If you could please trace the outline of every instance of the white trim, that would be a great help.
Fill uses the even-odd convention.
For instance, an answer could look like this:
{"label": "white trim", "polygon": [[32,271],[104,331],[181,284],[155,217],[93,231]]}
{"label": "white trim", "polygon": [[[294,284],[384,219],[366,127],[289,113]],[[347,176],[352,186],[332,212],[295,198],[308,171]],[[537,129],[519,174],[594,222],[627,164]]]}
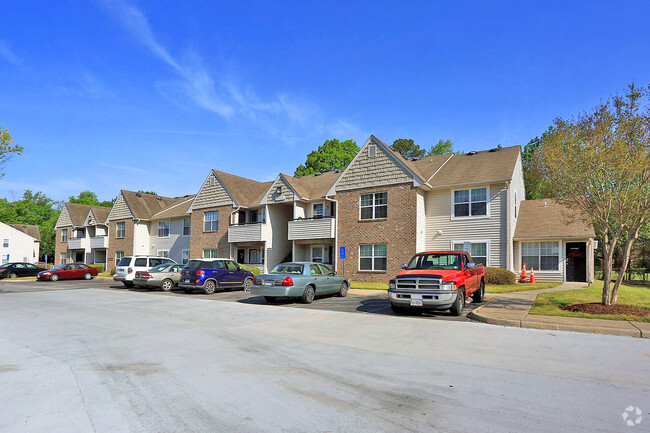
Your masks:
{"label": "white trim", "polygon": [[[156,257],[159,257],[170,258],[169,255],[170,250],[168,249],[158,249],[157,252]],[[167,255],[165,256],[161,256],[160,253],[162,252],[167,252]]]}
{"label": "white trim", "polygon": [[451,154],[447,160],[428,178],[426,182],[428,183],[448,162],[453,158],[454,154]]}
{"label": "white trim", "polygon": [[[454,244],[456,244],[468,242],[472,244],[476,244],[485,243],[486,245],[486,262],[485,267],[490,267],[490,245],[491,241],[488,239],[476,239],[472,240],[466,239],[461,240],[450,240],[450,249],[454,251]],[[470,251],[469,253],[473,260],[474,259]]]}
{"label": "white trim", "polygon": [[[186,238],[190,236],[191,236],[191,217],[187,216],[189,217],[183,217],[183,222],[181,226],[181,237],[185,237]],[[189,229],[190,227],[190,233],[186,235],[184,233],[185,224],[184,226],[185,219],[190,221]]]}
{"label": "white trim", "polygon": [[[358,245],[358,263],[357,272],[387,272],[388,264],[388,242],[384,243],[363,243]],[[372,245],[372,256],[370,257],[372,261],[372,269],[361,269],[360,264],[361,259],[362,259],[360,252],[360,247],[363,245]],[[381,258],[385,256],[375,256],[375,245],[386,245],[386,269],[374,269],[374,262],[375,258]],[[362,258],[368,258],[370,258],[366,256]]]}
{"label": "white trim", "polygon": [[188,201],[192,201],[194,200],[194,196],[193,198],[189,198],[179,203],[164,209],[165,210],[163,210],[152,215],[151,219],[155,219],[155,216],[163,213],[168,211],[172,209],[188,202]]}
{"label": "white trim", "polygon": [[[491,194],[491,188],[489,184],[483,186],[465,188],[452,189],[450,195],[451,204],[450,215],[451,220],[465,220],[490,219],[490,207],[492,199]],[[468,216],[463,216],[459,217],[455,216],[455,202],[454,197],[456,191],[469,191],[469,195],[470,213],[471,211],[471,191],[474,189],[481,189],[486,188],[486,215]]]}
{"label": "white trim", "polygon": [[189,263],[190,257],[190,250],[188,249],[182,249],[181,252],[181,265],[183,265],[186,263],[183,263],[183,253],[187,252],[187,259]]}
{"label": "white trim", "polygon": [[[561,274],[563,277],[563,281],[566,281],[566,243],[564,239],[555,238],[557,239],[547,240],[529,240],[519,241],[519,265],[523,267],[523,243],[539,243],[544,242],[549,243],[553,242],[558,243],[558,269],[554,270],[545,270],[537,269],[533,270],[542,274]],[[541,265],[541,256],[538,252],[538,258],[540,258],[540,267]],[[527,269],[531,268],[529,265]],[[587,262],[585,266],[588,266]],[[580,241],[576,242],[580,243]],[[575,242],[577,241],[570,241]]]}
{"label": "white trim", "polygon": [[325,263],[325,254],[324,249],[325,251],[325,246],[322,244],[319,244],[315,245],[307,245],[309,246],[310,256],[310,261],[314,263],[313,249],[315,248],[319,248],[321,252],[321,258],[320,256],[321,261],[316,263]]}
{"label": "white trim", "polygon": [[[366,193],[359,194],[359,221],[380,221],[388,219],[388,190],[384,191]],[[361,197],[364,195],[372,195],[373,199],[372,200],[373,218],[364,218],[366,219],[361,218],[361,207],[362,209],[361,201]],[[379,218],[375,218],[375,210],[377,206],[375,203],[375,194],[386,193],[386,217]],[[366,207],[371,207],[369,206],[363,206]],[[383,204],[379,206],[384,206]]]}

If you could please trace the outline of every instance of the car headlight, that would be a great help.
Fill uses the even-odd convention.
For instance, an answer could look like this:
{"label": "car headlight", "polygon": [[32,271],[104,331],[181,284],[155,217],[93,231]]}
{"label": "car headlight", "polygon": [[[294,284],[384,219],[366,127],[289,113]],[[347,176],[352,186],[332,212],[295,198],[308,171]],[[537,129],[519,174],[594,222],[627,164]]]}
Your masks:
{"label": "car headlight", "polygon": [[396,287],[396,285],[395,280],[390,280],[388,285],[389,289],[395,289]]}
{"label": "car headlight", "polygon": [[456,282],[454,281],[445,281],[447,282],[442,282],[441,286],[441,290],[452,291],[456,290]]}
{"label": "car headlight", "polygon": [[52,275],[48,272],[41,274],[44,276],[48,276]]}

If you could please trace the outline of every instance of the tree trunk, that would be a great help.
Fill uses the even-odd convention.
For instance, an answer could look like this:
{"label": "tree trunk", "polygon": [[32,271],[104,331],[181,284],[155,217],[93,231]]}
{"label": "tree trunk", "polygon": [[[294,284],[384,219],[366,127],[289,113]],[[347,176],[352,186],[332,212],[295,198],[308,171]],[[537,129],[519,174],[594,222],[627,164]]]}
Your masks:
{"label": "tree trunk", "polygon": [[610,305],[615,305],[617,301],[618,290],[624,278],[625,272],[629,263],[629,260],[632,247],[633,244],[638,237],[639,231],[638,227],[634,232],[630,233],[630,235],[625,245],[623,256],[623,261],[621,266],[620,271],[611,294],[611,300]]}
{"label": "tree trunk", "polygon": [[602,305],[609,305],[610,299],[610,291],[612,267],[612,259],[617,239],[614,235],[611,240],[606,233],[604,236],[603,255],[603,276],[604,284],[603,282],[602,302],[601,300]]}

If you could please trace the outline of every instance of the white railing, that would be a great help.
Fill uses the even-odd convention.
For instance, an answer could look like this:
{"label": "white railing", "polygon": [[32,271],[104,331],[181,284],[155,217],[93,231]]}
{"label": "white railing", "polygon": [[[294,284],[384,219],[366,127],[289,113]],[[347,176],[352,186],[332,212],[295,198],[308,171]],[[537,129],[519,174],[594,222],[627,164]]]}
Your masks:
{"label": "white railing", "polygon": [[106,236],[96,236],[90,238],[90,248],[108,248],[108,237]]}
{"label": "white railing", "polygon": [[331,238],[335,237],[336,220],[332,217],[327,217],[323,218],[290,220],[288,224],[288,240],[322,239]]}
{"label": "white railing", "polygon": [[228,242],[257,242],[262,241],[262,227],[265,223],[255,223],[253,224],[237,225],[233,225],[229,226],[228,233]]}

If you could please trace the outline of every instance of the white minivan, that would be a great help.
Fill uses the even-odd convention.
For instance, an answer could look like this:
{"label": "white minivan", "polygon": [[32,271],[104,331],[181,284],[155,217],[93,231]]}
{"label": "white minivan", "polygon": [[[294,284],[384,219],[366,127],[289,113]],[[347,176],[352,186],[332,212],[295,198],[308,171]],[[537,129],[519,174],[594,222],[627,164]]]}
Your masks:
{"label": "white minivan", "polygon": [[165,257],[143,256],[135,256],[131,257],[123,257],[116,266],[115,273],[113,277],[114,281],[118,281],[123,283],[125,287],[130,288],[134,287],[133,280],[137,271],[147,271],[156,266],[163,264],[177,264],[174,260]]}

